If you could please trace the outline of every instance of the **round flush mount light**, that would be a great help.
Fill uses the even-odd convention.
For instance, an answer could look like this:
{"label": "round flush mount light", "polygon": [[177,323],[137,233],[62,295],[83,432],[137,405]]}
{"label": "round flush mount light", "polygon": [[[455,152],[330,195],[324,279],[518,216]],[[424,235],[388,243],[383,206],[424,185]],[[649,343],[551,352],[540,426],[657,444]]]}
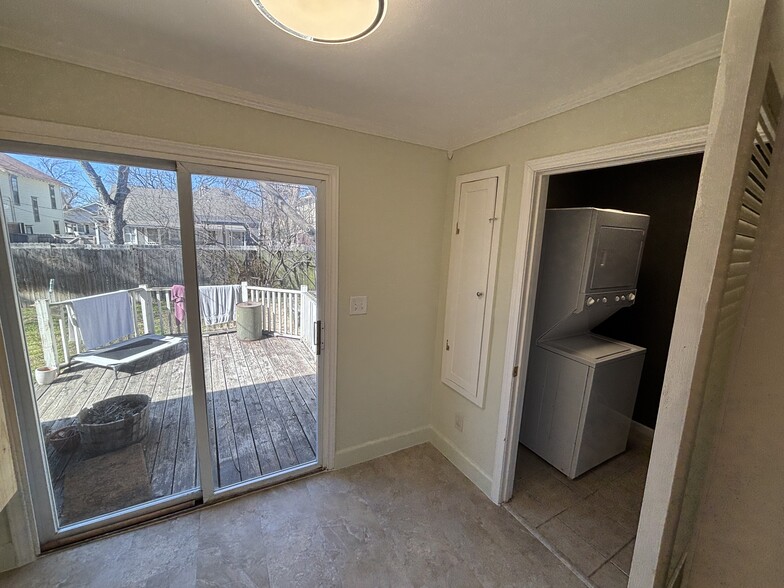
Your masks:
{"label": "round flush mount light", "polygon": [[351,42],[367,36],[377,28],[383,19],[386,7],[386,0],[251,0],[256,7],[265,17],[279,28],[296,37],[313,42],[334,44]]}

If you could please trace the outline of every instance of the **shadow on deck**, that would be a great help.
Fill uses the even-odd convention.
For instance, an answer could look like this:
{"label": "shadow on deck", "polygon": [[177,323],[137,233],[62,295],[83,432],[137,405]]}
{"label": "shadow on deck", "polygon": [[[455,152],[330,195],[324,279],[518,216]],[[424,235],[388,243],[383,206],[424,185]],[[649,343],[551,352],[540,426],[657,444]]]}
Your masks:
{"label": "shadow on deck", "polygon": [[[52,385],[35,387],[39,414],[44,435],[51,430],[74,423],[79,410],[106,398],[130,394],[146,394],[151,397],[149,431],[136,450],[123,450],[91,459],[79,448],[69,453],[59,453],[47,444],[47,456],[61,525],[71,522],[195,488],[198,483],[190,362],[186,344],[142,360],[115,378],[112,370],[80,364],[63,372]],[[240,342],[232,332],[204,336],[204,368],[207,391],[208,425],[214,479],[222,487],[314,461],[317,454],[317,387],[315,358],[301,340],[271,336],[255,342]]]}

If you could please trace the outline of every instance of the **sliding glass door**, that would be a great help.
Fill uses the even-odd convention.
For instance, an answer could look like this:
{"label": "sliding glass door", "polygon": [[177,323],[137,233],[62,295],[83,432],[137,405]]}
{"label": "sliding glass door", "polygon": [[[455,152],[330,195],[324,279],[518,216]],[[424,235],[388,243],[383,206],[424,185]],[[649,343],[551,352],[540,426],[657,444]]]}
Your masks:
{"label": "sliding glass door", "polygon": [[45,488],[53,514],[43,536],[51,540],[57,530],[67,529],[148,503],[165,502],[176,496],[192,498],[198,486],[188,340],[172,319],[171,284],[182,282],[182,254],[175,226],[153,234],[151,229],[163,219],[179,216],[175,172],[130,164],[1,153],[0,158],[0,185],[14,287],[9,293],[21,318],[23,339],[18,350],[31,390],[26,426],[39,443],[39,466],[32,471]]}
{"label": "sliding glass door", "polygon": [[44,547],[182,507],[215,500],[320,467],[319,356],[323,348],[317,276],[319,181],[240,170],[74,151],[72,157],[49,157],[44,147],[14,153],[5,142],[6,153],[0,153],[0,196],[3,200],[1,265],[14,287],[0,290],[3,334],[11,365],[40,540]]}
{"label": "sliding glass door", "polygon": [[195,235],[202,348],[209,440],[214,485],[216,491],[272,477],[317,462],[317,360],[312,342],[316,315],[316,186],[297,183],[266,180],[252,174],[207,172],[190,175]]}

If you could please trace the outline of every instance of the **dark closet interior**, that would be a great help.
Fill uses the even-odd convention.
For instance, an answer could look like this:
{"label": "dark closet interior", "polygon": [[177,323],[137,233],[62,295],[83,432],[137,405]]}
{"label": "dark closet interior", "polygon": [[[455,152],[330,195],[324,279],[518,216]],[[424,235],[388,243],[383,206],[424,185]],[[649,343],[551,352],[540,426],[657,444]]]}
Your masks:
{"label": "dark closet interior", "polygon": [[633,306],[617,313],[596,328],[594,332],[645,347],[647,351],[633,416],[634,420],[651,428],[655,427],[681,279],[703,155],[690,155],[654,161],[567,174],[550,176],[547,200],[547,208],[588,207],[610,208],[650,215],[650,222],[638,282],[638,296]]}

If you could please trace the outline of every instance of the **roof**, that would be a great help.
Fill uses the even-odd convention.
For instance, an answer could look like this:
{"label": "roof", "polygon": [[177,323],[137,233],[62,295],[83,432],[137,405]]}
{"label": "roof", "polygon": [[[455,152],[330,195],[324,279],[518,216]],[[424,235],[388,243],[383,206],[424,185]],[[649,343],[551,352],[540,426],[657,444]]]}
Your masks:
{"label": "roof", "polygon": [[[125,203],[124,212],[124,219],[127,225],[143,227],[161,227],[180,228],[178,198],[176,191],[161,189],[132,187]],[[197,223],[206,224],[235,224],[250,227],[258,227],[260,211],[246,203],[233,192],[212,188],[198,190],[194,192],[194,215]],[[101,215],[98,205],[93,204],[81,207],[85,213]]]}
{"label": "roof", "polygon": [[94,216],[97,210],[97,205],[92,204],[86,206],[67,209],[64,212],[64,217],[66,222],[81,224],[92,224],[95,220]]}
{"label": "roof", "polygon": [[56,184],[62,186],[67,185],[53,177],[6,154],[0,152],[0,171],[4,171],[10,174],[24,177],[45,182],[51,184]]}

